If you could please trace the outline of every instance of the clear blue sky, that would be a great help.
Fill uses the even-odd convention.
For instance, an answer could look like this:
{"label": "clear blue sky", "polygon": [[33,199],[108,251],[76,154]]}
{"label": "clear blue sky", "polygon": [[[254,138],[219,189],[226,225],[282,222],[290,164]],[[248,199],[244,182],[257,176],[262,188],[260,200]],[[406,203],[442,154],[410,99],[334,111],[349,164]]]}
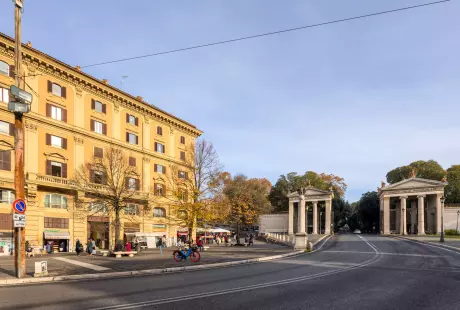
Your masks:
{"label": "clear blue sky", "polygon": [[[459,1],[404,12],[196,50],[92,68],[84,71],[119,87],[122,75],[128,76],[123,89],[196,125],[205,132],[204,137],[215,144],[225,168],[232,173],[243,173],[251,177],[266,177],[273,182],[282,174],[294,171],[301,173],[308,170],[335,174],[344,177],[349,186],[347,200],[356,201],[364,191],[375,190],[389,169],[417,160],[436,159],[446,168],[453,164],[460,164],[460,107],[458,98],[460,81]],[[34,47],[72,65],[83,65],[294,27],[429,2],[412,0],[301,0],[279,1],[268,0],[138,1],[91,1],[25,0],[23,23],[23,41],[32,41]],[[11,1],[1,1],[0,31],[13,36],[13,5]]]}

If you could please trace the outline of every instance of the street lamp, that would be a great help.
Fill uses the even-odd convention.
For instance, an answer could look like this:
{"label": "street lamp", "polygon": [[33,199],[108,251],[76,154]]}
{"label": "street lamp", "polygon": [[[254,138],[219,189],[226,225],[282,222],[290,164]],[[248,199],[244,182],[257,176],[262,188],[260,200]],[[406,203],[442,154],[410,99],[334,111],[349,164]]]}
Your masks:
{"label": "street lamp", "polygon": [[457,213],[457,225],[456,230],[457,236],[459,234],[458,229],[459,224],[459,220],[460,210],[458,210]]}
{"label": "street lamp", "polygon": [[441,233],[440,242],[444,242],[444,224],[443,220],[444,210],[444,203],[445,199],[444,196],[440,198],[441,204]]}

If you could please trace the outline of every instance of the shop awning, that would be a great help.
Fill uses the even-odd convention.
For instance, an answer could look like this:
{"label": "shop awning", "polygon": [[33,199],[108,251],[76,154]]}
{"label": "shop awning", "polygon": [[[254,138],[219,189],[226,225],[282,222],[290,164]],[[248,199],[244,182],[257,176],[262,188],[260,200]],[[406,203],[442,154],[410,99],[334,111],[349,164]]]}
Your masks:
{"label": "shop awning", "polygon": [[70,239],[70,235],[69,232],[44,232],[44,238],[47,239],[53,240],[66,239]]}

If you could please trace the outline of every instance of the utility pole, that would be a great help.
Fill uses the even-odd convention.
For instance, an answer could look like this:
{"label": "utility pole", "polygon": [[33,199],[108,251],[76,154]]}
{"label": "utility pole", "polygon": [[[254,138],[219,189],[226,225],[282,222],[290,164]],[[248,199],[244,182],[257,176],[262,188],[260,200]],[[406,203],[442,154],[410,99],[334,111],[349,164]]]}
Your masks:
{"label": "utility pole", "polygon": [[[15,190],[16,199],[24,199],[24,135],[23,112],[15,112],[15,170],[14,174]],[[21,21],[23,4],[23,0],[14,0],[15,8],[15,77],[16,85],[19,89],[23,89],[24,82],[23,84],[21,73],[22,56],[21,45]],[[15,251],[14,260],[15,258],[15,275],[19,278],[23,278],[26,272],[25,251],[25,228],[21,227],[14,227],[15,241],[14,247]]]}

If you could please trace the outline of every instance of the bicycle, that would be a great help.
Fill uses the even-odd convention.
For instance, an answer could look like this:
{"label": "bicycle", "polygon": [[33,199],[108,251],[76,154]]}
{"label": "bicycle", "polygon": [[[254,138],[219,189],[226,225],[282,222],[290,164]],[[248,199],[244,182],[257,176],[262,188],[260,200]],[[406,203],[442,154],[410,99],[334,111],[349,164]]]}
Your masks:
{"label": "bicycle", "polygon": [[184,253],[185,252],[181,250],[177,250],[173,252],[173,257],[176,262],[179,262],[183,260],[187,260],[188,256],[192,262],[198,262],[200,259],[200,254],[198,251],[197,247],[193,246],[191,247],[189,247],[188,251]]}

